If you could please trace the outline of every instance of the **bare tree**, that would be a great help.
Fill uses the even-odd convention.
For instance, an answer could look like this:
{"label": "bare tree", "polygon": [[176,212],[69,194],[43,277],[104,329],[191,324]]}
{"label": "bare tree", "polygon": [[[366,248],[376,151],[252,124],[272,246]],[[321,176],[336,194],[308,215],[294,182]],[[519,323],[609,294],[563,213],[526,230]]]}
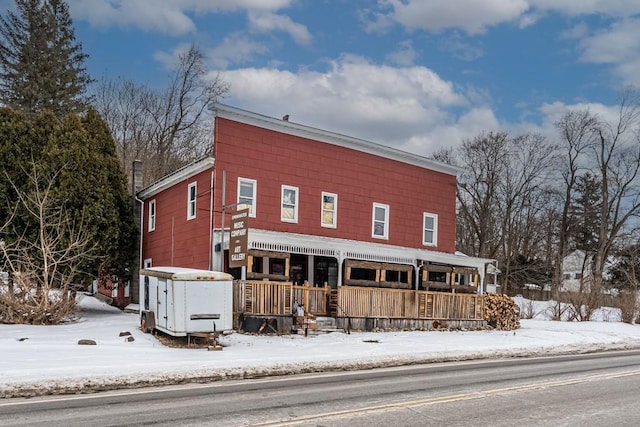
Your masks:
{"label": "bare tree", "polygon": [[557,234],[557,250],[554,264],[553,287],[556,299],[559,299],[559,291],[562,280],[562,262],[567,253],[568,234],[570,225],[570,208],[573,201],[573,194],[581,170],[586,168],[586,153],[595,145],[594,130],[598,122],[597,118],[587,110],[567,111],[555,124],[561,136],[560,141],[560,156],[559,168],[562,179],[562,188],[558,188],[559,196],[561,200],[561,208]]}
{"label": "bare tree", "polygon": [[541,135],[527,134],[511,139],[507,153],[506,175],[498,182],[501,222],[501,228],[504,237],[501,239],[502,247],[504,283],[508,286],[511,280],[511,265],[514,258],[519,256],[527,260],[541,258],[542,247],[539,243],[540,239],[540,223],[538,219],[543,211],[539,203],[547,194],[546,190],[550,184],[547,178],[550,165],[556,155],[557,147],[547,142]]}
{"label": "bare tree", "polygon": [[[513,259],[524,260],[517,268],[539,268],[545,256],[547,234],[544,217],[546,213],[543,208],[550,197],[548,174],[557,148],[540,135],[528,134],[513,138],[505,133],[485,133],[470,141],[465,141],[456,153],[463,171],[460,177],[458,189],[458,248],[469,255],[498,259],[502,272],[501,278],[504,292],[509,286],[514,278]],[[439,158],[452,158],[451,153],[438,153]],[[517,278],[532,276],[519,270]],[[535,272],[533,276],[539,276],[541,272]]]}
{"label": "bare tree", "polygon": [[[82,222],[74,222],[61,206],[60,201],[55,198],[54,184],[60,171],[50,176],[43,176],[33,162],[31,171],[25,172],[34,189],[29,192],[20,191],[14,184],[19,202],[13,213],[0,228],[0,236],[9,234],[13,237],[10,241],[0,239],[0,253],[4,263],[9,272],[9,292],[0,292],[0,321],[8,323],[54,324],[62,321],[75,310],[75,290],[73,286],[81,271],[81,267],[86,260],[95,256],[95,247]],[[16,233],[16,219],[22,215],[37,221],[36,236],[31,236]]]}
{"label": "bare tree", "polygon": [[139,159],[148,159],[152,151],[150,131],[152,125],[152,121],[148,113],[148,106],[153,104],[154,94],[148,87],[118,78],[113,80],[104,80],[98,87],[96,97],[102,117],[108,124],[116,145],[117,152],[123,172],[130,178],[133,161]]}
{"label": "bare tree", "polygon": [[504,133],[488,133],[480,135],[472,140],[465,141],[458,151],[459,163],[464,171],[460,177],[458,187],[458,248],[466,253],[482,257],[493,258],[497,256],[500,245],[501,233],[497,226],[500,222],[498,211],[498,190],[499,182],[506,178],[506,168],[508,153],[508,135]]}
{"label": "bare tree", "polygon": [[616,239],[621,236],[625,227],[631,218],[637,217],[640,212],[640,135],[640,92],[629,88],[621,94],[617,120],[612,123],[601,121],[595,130],[596,140],[593,151],[600,185],[601,197],[601,220],[596,251],[594,255],[592,269],[593,278],[592,285],[597,291],[602,288],[605,265]]}
{"label": "bare tree", "polygon": [[197,47],[191,46],[188,50],[179,55],[176,67],[170,76],[166,90],[156,91],[145,86],[121,79],[101,82],[96,95],[99,110],[109,125],[116,142],[123,169],[129,177],[133,159],[141,160],[150,166],[145,168],[144,184],[148,184],[164,176],[187,163],[204,155],[212,150],[212,122],[208,113],[208,107],[225,96],[229,89],[229,85],[223,81],[219,74],[212,77],[207,74],[203,54]]}

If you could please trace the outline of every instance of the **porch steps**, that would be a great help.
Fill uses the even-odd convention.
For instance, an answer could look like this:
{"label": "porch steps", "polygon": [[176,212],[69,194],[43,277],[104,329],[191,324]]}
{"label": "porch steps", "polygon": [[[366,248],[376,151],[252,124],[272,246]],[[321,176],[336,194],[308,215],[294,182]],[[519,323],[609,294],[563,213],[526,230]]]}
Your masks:
{"label": "porch steps", "polygon": [[300,326],[294,325],[292,332],[298,334],[303,334],[312,335],[316,335],[325,333],[340,332],[345,332],[345,330],[337,327],[336,323],[335,318],[331,317],[318,316],[313,319],[313,326],[308,327],[306,332],[304,326]]}
{"label": "porch steps", "polygon": [[318,325],[318,329],[336,329],[336,322],[335,318],[331,317],[322,316],[318,316],[314,319]]}

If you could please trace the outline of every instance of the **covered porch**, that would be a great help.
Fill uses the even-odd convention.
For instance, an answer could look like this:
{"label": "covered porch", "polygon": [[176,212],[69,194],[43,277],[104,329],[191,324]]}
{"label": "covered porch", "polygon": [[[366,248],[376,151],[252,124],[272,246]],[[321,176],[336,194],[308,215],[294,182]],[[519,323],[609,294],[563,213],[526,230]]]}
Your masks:
{"label": "covered porch", "polygon": [[490,259],[471,257],[459,253],[451,254],[421,249],[400,247],[382,244],[298,234],[249,229],[248,242],[247,267],[228,269],[228,238],[221,239],[219,231],[213,237],[224,242],[224,249],[217,245],[214,269],[229,271],[236,279],[247,280],[289,281],[299,286],[305,283],[312,287],[329,287],[333,289],[343,286],[356,286],[414,290],[422,290],[482,294],[486,292],[485,278],[487,271],[494,261]]}
{"label": "covered porch", "polygon": [[467,327],[478,327],[484,325],[484,279],[487,266],[492,260],[411,248],[400,248],[387,245],[250,229],[249,233],[247,266],[231,271],[237,279],[234,283],[234,310],[239,325],[245,318],[272,318],[279,331],[284,331],[292,325],[294,318],[292,314],[295,306],[303,306],[306,314],[333,317],[340,328],[365,330],[371,327],[389,329],[431,329],[441,325]]}

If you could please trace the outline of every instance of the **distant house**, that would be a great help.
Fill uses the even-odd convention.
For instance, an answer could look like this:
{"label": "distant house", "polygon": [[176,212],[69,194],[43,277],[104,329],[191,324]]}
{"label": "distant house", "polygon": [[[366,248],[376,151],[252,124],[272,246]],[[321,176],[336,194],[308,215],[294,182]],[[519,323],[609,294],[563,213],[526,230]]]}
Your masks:
{"label": "distant house", "polygon": [[[589,292],[592,275],[591,265],[593,259],[592,255],[587,255],[584,251],[576,249],[568,254],[563,260],[562,270],[563,278],[560,290],[566,292]],[[603,275],[605,280],[610,278],[610,270],[614,263],[613,259],[609,258],[605,264]],[[603,293],[610,293],[610,290],[604,288]]]}
{"label": "distant house", "polygon": [[564,292],[589,292],[589,279],[591,276],[591,255],[587,258],[584,251],[576,249],[564,257],[562,265],[562,274],[563,276],[560,290]]}

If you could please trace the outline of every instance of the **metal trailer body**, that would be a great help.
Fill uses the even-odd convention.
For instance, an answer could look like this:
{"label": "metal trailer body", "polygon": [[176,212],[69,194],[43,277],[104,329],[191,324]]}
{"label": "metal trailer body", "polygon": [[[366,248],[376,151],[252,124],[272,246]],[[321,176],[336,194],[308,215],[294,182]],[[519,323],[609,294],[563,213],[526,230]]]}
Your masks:
{"label": "metal trailer body", "polygon": [[141,329],[145,332],[150,332],[156,329],[172,336],[187,336],[191,334],[219,332],[233,329],[233,277],[227,273],[179,267],[151,267],[140,270],[140,284],[139,291]]}

